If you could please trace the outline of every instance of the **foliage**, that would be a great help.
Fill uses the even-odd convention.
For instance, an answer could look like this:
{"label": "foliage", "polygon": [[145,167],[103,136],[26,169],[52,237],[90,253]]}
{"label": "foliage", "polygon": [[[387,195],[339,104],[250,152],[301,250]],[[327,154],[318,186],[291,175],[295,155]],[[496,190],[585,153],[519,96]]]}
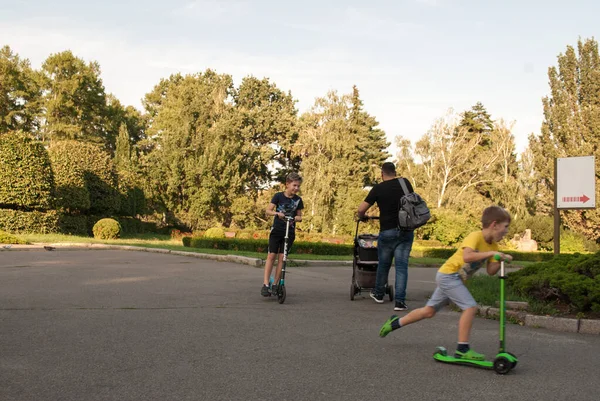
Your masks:
{"label": "foliage", "polygon": [[475,223],[467,216],[445,209],[434,209],[432,212],[432,218],[428,224],[422,227],[419,231],[419,235],[422,239],[429,240],[436,240],[445,245],[452,245],[458,243],[464,239],[469,233],[480,229],[480,224]]}
{"label": "foliage", "polygon": [[520,219],[514,219],[509,227],[509,232],[507,236],[509,240],[513,238],[515,234],[519,234],[524,233],[526,229],[531,229],[531,238],[538,243],[538,246],[544,249],[552,249],[552,245],[554,234],[554,225],[553,218],[548,216],[527,216]]}
{"label": "foliage", "polygon": [[[188,247],[210,249],[217,249],[243,251],[262,252],[267,252],[268,246],[268,240],[262,239],[240,239],[193,237],[183,237],[183,244]],[[301,254],[336,255],[352,255],[352,246],[348,245],[342,245],[326,243],[315,243],[295,241],[292,247],[294,253]]]}
{"label": "foliage", "polygon": [[508,283],[521,294],[532,296],[541,300],[562,302],[570,305],[572,312],[600,312],[600,253],[588,255],[575,254],[569,255],[557,255],[551,261],[531,265],[508,275]]}
{"label": "foliage", "polygon": [[94,238],[106,240],[107,239],[118,239],[121,234],[121,227],[118,221],[110,218],[105,218],[98,221],[93,227],[93,232]]}
{"label": "foliage", "polygon": [[61,139],[84,140],[107,145],[108,141],[106,129],[106,113],[107,107],[105,90],[100,77],[100,67],[97,62],[85,63],[82,59],[75,57],[69,50],[50,55],[43,64],[41,70],[44,93],[45,123],[42,134],[45,140],[57,140]]}
{"label": "foliage", "polygon": [[204,237],[209,238],[224,238],[225,234],[223,228],[219,227],[212,227],[205,231]]}
{"label": "foliage", "polygon": [[[589,156],[587,155],[600,156],[600,59],[597,40],[592,39],[578,40],[577,49],[568,45],[564,54],[560,54],[557,59],[557,66],[552,66],[548,71],[550,94],[543,99],[544,120],[542,124],[540,136],[530,136],[529,143],[532,153],[535,170],[536,200],[534,213],[551,215],[553,206],[554,176],[553,160],[558,157]],[[583,234],[588,238],[595,240],[600,239],[600,211],[593,209],[591,210],[569,210],[561,213],[565,227]],[[600,184],[596,176],[596,187]]]}
{"label": "foliage", "polygon": [[52,162],[52,166],[55,174],[57,198],[57,206],[71,212],[85,212],[91,214],[111,214],[119,210],[119,195],[117,191],[117,177],[110,156],[100,146],[91,143],[76,141],[54,141],[48,149]]}
{"label": "foliage", "polygon": [[53,200],[54,188],[54,178],[48,154],[42,143],[21,132],[12,132],[0,136],[0,207],[27,210],[37,209],[42,210],[51,208]]}
{"label": "foliage", "polygon": [[22,240],[15,236],[0,230],[0,244],[25,244],[28,242],[26,241]]}
{"label": "foliage", "polygon": [[30,212],[8,209],[0,209],[0,229],[7,232],[19,234],[20,233],[54,233],[58,232],[59,214],[55,211],[42,212],[38,211],[28,211]]}
{"label": "foliage", "polygon": [[0,134],[13,131],[35,132],[39,125],[37,117],[40,111],[41,90],[37,73],[31,69],[29,61],[20,59],[18,55],[14,54],[8,46],[0,48]]}

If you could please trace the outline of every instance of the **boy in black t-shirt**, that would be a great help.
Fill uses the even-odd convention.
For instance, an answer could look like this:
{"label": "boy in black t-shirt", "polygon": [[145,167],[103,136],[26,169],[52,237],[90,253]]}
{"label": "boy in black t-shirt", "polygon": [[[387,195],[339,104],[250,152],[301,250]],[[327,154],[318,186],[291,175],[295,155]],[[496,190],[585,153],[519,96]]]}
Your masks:
{"label": "boy in black t-shirt", "polygon": [[269,289],[269,280],[275,260],[278,255],[278,264],[274,284],[279,282],[280,277],[283,264],[284,240],[286,228],[285,216],[294,217],[294,221],[290,223],[288,235],[288,253],[294,241],[295,237],[295,222],[302,222],[302,210],[304,207],[301,197],[297,195],[303,179],[296,173],[290,173],[286,178],[286,188],[284,192],[279,192],[275,194],[266,210],[267,216],[274,216],[273,224],[269,238],[268,253],[264,273],[264,281],[261,291],[261,295],[266,297],[271,295],[272,290]]}

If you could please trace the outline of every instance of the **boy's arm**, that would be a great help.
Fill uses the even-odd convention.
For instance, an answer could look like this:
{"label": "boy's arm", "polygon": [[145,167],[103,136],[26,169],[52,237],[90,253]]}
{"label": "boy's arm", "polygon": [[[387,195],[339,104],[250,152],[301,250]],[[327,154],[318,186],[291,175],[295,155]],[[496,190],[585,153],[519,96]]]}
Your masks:
{"label": "boy's arm", "polygon": [[296,214],[294,218],[295,221],[297,222],[301,222],[302,220],[302,209],[298,209],[297,211],[296,209]]}
{"label": "boy's arm", "polygon": [[266,215],[269,216],[277,216],[280,218],[284,218],[284,214],[281,212],[277,212],[275,211],[276,205],[272,203],[270,203],[267,207],[266,211]]}
{"label": "boy's arm", "polygon": [[497,254],[504,260],[508,262],[512,261],[512,256],[497,251],[479,252],[474,251],[472,248],[465,247],[463,251],[463,258],[465,263],[469,263],[488,259],[486,268],[488,275],[495,275],[500,268],[500,262],[496,261],[490,261],[489,258],[491,258]]}

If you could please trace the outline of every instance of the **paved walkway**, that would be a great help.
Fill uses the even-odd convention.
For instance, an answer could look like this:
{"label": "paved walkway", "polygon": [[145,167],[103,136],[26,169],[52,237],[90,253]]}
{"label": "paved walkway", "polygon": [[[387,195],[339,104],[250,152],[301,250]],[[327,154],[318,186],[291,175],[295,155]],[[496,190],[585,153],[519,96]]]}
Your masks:
{"label": "paved walkway", "polygon": [[[600,336],[554,332],[509,324],[507,334],[509,350],[519,357],[519,366],[506,377],[488,371],[437,363],[430,356],[438,344],[451,348],[455,340],[458,314],[445,310],[434,319],[401,329],[382,340],[376,335],[381,324],[392,312],[392,303],[376,304],[367,297],[349,301],[351,267],[314,267],[290,268],[288,279],[288,298],[284,305],[259,296],[263,270],[249,266],[173,255],[108,250],[98,251],[59,251],[0,252],[0,400],[294,400],[520,400],[597,400],[600,393],[598,356]],[[416,307],[422,304],[434,285],[435,269],[410,269],[408,306]],[[497,321],[476,319],[473,343],[477,350],[493,356],[498,345]]]}

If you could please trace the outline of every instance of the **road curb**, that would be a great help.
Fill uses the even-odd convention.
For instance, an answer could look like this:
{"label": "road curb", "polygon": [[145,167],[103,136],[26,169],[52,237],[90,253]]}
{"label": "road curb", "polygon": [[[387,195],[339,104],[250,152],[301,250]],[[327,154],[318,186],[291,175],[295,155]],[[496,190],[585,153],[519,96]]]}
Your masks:
{"label": "road curb", "polygon": [[263,260],[258,258],[253,258],[235,255],[223,255],[205,254],[192,252],[180,251],[158,248],[152,248],[124,245],[99,244],[91,243],[52,243],[48,244],[18,245],[13,245],[10,249],[0,248],[1,251],[36,251],[43,250],[45,246],[68,251],[69,250],[117,250],[136,251],[165,254],[171,254],[180,256],[195,257],[195,258],[237,263],[257,267],[263,267]]}
{"label": "road curb", "polygon": [[[513,310],[507,308],[506,315],[508,320],[521,325],[534,328],[542,328],[553,331],[585,334],[600,335],[600,320],[566,318],[547,316],[532,315],[520,309]],[[486,318],[495,319],[499,319],[499,308],[481,305],[478,308],[478,315]]]}

